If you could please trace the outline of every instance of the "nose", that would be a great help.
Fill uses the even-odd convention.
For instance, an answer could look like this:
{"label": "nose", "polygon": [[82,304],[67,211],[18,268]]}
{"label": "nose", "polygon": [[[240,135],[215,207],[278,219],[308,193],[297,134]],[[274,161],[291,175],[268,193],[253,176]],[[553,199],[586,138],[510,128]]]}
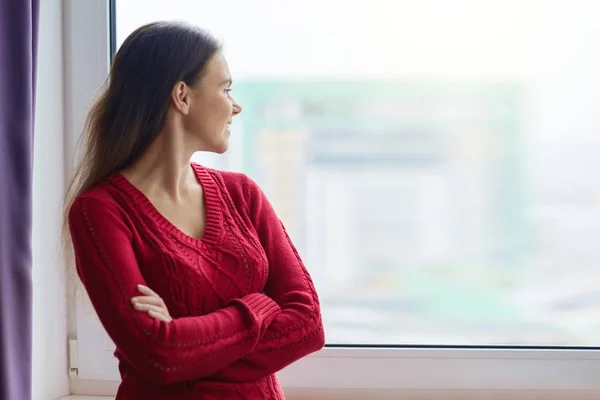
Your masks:
{"label": "nose", "polygon": [[231,102],[233,103],[233,107],[232,114],[233,116],[237,115],[242,112],[242,107],[234,100]]}

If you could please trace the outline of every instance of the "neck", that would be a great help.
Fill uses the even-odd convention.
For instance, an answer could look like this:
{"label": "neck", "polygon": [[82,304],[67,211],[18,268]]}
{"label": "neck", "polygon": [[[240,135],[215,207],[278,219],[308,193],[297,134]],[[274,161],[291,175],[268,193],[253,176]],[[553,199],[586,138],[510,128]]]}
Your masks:
{"label": "neck", "polygon": [[160,134],[143,154],[129,167],[121,172],[129,181],[149,196],[155,194],[162,196],[167,196],[173,199],[180,199],[192,181],[195,182],[196,178],[190,166],[190,160],[193,153],[182,138],[184,136],[165,131]]}

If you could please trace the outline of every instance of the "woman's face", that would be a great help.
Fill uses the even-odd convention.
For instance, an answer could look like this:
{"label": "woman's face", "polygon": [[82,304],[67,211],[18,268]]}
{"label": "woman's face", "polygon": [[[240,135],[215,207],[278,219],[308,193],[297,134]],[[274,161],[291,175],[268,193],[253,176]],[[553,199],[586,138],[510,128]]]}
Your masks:
{"label": "woman's face", "polygon": [[228,140],[230,133],[230,126],[233,117],[241,112],[241,107],[230,94],[232,81],[228,65],[223,55],[219,51],[207,63],[202,78],[191,88],[190,95],[189,112],[185,119],[185,127],[187,132],[199,141],[200,146],[198,150],[223,153],[228,149]]}

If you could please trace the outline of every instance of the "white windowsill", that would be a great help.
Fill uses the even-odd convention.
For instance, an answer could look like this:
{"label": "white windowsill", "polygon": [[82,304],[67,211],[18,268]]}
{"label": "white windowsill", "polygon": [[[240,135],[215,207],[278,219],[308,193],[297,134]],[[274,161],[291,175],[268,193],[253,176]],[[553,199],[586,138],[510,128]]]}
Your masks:
{"label": "white windowsill", "polygon": [[[363,400],[367,398],[371,400],[477,400],[481,399],[500,400],[595,400],[600,398],[600,391],[553,391],[531,390],[385,390],[377,391],[335,390],[315,391],[305,389],[299,390],[286,391],[286,400]],[[86,396],[72,395],[56,400],[114,400],[114,397],[96,396]]]}
{"label": "white windowsill", "polygon": [[114,400],[114,397],[98,396],[88,396],[72,395],[70,396],[63,397],[59,399],[56,400]]}

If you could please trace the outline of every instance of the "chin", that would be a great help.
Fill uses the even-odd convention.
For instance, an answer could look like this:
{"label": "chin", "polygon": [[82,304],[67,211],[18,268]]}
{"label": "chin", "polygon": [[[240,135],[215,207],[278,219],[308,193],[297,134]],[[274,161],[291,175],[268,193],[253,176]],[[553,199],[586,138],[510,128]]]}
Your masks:
{"label": "chin", "polygon": [[202,149],[196,151],[201,151],[219,154],[224,154],[228,150],[229,146],[229,132],[226,131],[222,136],[218,137],[213,137],[210,142],[206,141],[201,145]]}
{"label": "chin", "polygon": [[216,144],[217,151],[216,149],[215,153],[219,154],[223,154],[227,151],[229,147],[229,143],[230,131],[226,129],[222,138],[221,143]]}
{"label": "chin", "polygon": [[216,145],[214,151],[212,152],[219,154],[224,154],[228,149],[229,148],[228,141],[226,138],[223,142],[223,143]]}

